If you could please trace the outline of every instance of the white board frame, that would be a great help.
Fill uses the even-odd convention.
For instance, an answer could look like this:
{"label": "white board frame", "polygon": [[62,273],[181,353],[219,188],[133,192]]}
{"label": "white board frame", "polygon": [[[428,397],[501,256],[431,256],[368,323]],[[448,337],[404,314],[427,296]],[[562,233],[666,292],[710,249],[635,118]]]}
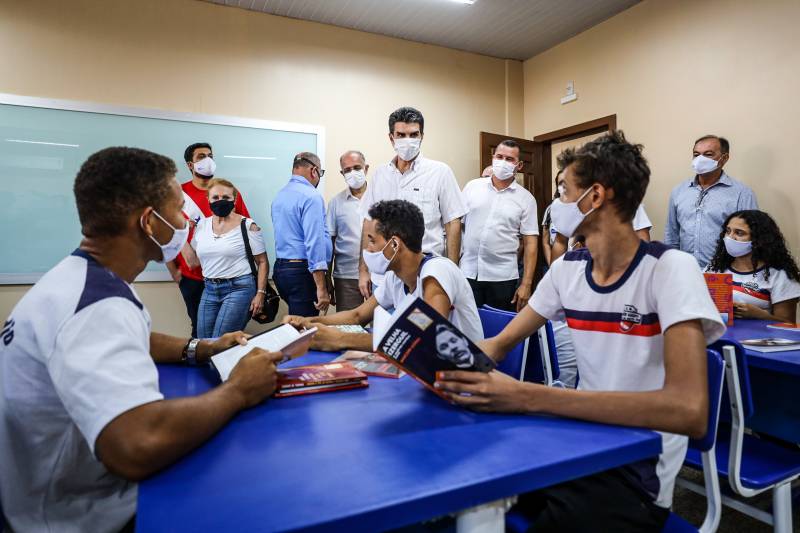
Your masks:
{"label": "white board frame", "polygon": [[[282,131],[289,132],[315,134],[317,141],[316,152],[321,161],[325,161],[326,138],[325,137],[325,126],[299,123],[267,120],[223,115],[171,111],[152,108],[145,108],[71,100],[25,96],[7,93],[0,93],[0,104],[114,115],[169,120]],[[28,285],[36,283],[46,272],[39,273],[0,273],[0,285]],[[136,278],[136,282],[172,281],[169,272],[150,272],[144,271]],[[325,177],[320,181],[320,187],[324,187]]]}

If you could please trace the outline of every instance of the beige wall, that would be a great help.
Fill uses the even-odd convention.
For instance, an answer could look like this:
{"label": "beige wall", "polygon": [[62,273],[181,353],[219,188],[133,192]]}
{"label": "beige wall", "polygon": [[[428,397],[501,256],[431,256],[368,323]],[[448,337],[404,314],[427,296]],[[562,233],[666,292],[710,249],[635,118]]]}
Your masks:
{"label": "beige wall", "polygon": [[[339,154],[352,147],[364,151],[373,166],[388,160],[393,154],[386,136],[388,114],[402,104],[418,107],[426,117],[425,154],[449,163],[462,183],[479,174],[478,133],[482,130],[520,136],[523,132],[522,93],[522,64],[324,25],[265,15],[192,0],[34,0],[30,1],[0,0],[0,92],[190,112],[216,114],[323,125],[327,133],[326,168],[330,169],[324,195],[329,198],[344,186],[336,171]],[[139,289],[153,314],[155,328],[176,333],[185,332],[185,314],[176,287],[166,284],[148,284]],[[5,286],[0,291],[0,316],[6,316],[26,288]]]}
{"label": "beige wall", "polygon": [[[669,192],[680,180],[690,177],[691,142],[702,134],[715,133],[730,138],[732,158],[726,168],[731,175],[754,188],[761,208],[775,216],[796,255],[800,252],[800,195],[796,156],[798,128],[800,124],[800,34],[795,26],[800,18],[800,2],[794,0],[754,2],[750,0],[666,1],[646,0],[640,4],[524,63],[525,132],[527,137],[616,113],[619,125],[633,141],[643,143],[654,174],[644,203],[654,224],[653,237],[662,240]],[[574,79],[578,100],[563,106],[559,102],[568,81]]]}

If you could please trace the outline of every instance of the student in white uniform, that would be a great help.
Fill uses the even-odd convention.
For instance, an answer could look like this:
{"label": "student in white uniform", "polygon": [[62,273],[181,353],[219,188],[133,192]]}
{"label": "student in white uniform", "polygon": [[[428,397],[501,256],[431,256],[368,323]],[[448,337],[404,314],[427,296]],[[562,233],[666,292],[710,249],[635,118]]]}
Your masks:
{"label": "student in white uniform", "polygon": [[[460,266],[473,290],[477,307],[488,305],[495,308],[517,312],[525,306],[531,294],[538,250],[537,204],[533,195],[515,181],[516,173],[522,170],[523,163],[520,158],[520,147],[514,140],[504,140],[497,146],[493,155],[492,175],[470,181],[465,187],[463,193],[468,212],[464,218],[463,251]],[[523,258],[524,268],[521,280],[518,265],[518,251],[520,237],[523,243]]]}
{"label": "student in white uniform", "polygon": [[628,144],[620,130],[561,154],[558,165],[565,170],[565,192],[550,210],[555,224],[567,237],[579,232],[586,236],[586,248],[569,252],[552,264],[527,306],[498,336],[480,343],[486,353],[500,361],[515,344],[534,333],[548,319],[566,319],[573,337],[580,376],[578,391],[518,381],[500,373],[444,372],[436,385],[455,403],[485,411],[545,413],[606,423],[649,428],[662,432],[663,453],[655,460],[647,460],[566,483],[521,497],[520,508],[531,516],[537,531],[661,531],[668,515],[675,480],[687,448],[687,435],[698,437],[706,430],[708,407],[705,347],[723,335],[725,328],[707,290],[700,268],[692,256],[664,245],[641,240],[630,224],[648,186],[650,172],[639,145]]}
{"label": "student in white uniform", "polygon": [[800,271],[786,244],[782,233],[776,223],[767,213],[757,210],[743,210],[730,214],[725,222],[713,256],[707,270],[712,272],[729,273],[733,275],[734,317],[739,318],[768,320],[795,323],[797,306],[800,295]]}
{"label": "student in white uniform", "polygon": [[380,201],[371,207],[365,227],[368,245],[363,255],[370,272],[386,276],[383,282],[365,302],[355,309],[326,316],[306,318],[288,315],[283,321],[299,327],[317,326],[319,329],[312,342],[314,349],[333,351],[347,349],[372,351],[372,334],[352,333],[325,326],[351,324],[366,325],[371,322],[377,306],[389,310],[399,307],[406,298],[421,297],[442,315],[446,317],[474,343],[483,339],[483,330],[470,286],[460,269],[449,258],[422,253],[422,240],[425,229],[423,215],[415,205],[405,200]]}
{"label": "student in white uniform", "polygon": [[239,411],[267,398],[275,389],[275,364],[282,356],[255,349],[241,360],[226,383],[203,395],[166,401],[161,393],[155,363],[205,362],[213,354],[246,339],[240,331],[213,341],[173,337],[151,332],[150,316],[131,283],[150,261],[165,262],[173,260],[187,239],[188,225],[181,212],[183,200],[174,162],[166,157],[136,148],[109,148],[93,154],[80,168],[73,187],[84,237],[79,248],[44,275],[17,304],[5,324],[0,350],[0,492],[7,525],[14,531],[64,533],[133,531],[138,482],[172,463],[206,441]]}

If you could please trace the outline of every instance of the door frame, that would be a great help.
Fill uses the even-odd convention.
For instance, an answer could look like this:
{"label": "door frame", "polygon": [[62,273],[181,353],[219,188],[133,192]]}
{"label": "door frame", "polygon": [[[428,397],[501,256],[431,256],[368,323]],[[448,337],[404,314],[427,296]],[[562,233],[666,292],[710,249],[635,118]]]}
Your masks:
{"label": "door frame", "polygon": [[595,134],[599,135],[606,132],[615,131],[617,127],[616,113],[607,116],[535,136],[532,140],[542,143],[541,159],[534,162],[535,169],[542,175],[547,177],[545,190],[548,197],[552,198],[553,194],[552,153],[552,144],[554,144]]}

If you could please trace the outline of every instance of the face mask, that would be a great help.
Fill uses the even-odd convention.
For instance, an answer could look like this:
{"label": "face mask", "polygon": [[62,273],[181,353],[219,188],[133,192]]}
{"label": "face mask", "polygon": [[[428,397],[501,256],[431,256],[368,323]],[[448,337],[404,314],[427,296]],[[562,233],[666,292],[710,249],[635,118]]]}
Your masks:
{"label": "face mask", "polygon": [[360,189],[366,182],[366,178],[364,170],[352,170],[344,175],[344,178],[348,186],[352,189]]}
{"label": "face mask", "polygon": [[235,202],[232,200],[222,199],[210,203],[210,208],[212,212],[216,215],[220,217],[226,217],[233,211]]}
{"label": "face mask", "polygon": [[411,161],[419,154],[421,142],[421,138],[410,138],[399,138],[394,140],[394,148],[399,158],[405,161]]}
{"label": "face mask", "polygon": [[390,259],[385,257],[383,250],[393,241],[387,241],[386,245],[381,250],[376,252],[369,252],[366,249],[362,251],[363,258],[368,269],[372,274],[382,275],[386,273],[391,262],[397,254],[397,248],[395,248],[395,253]]}
{"label": "face mask", "polygon": [[752,252],[752,241],[739,241],[729,237],[725,236],[723,240],[727,253],[733,257],[742,257]]}
{"label": "face mask", "polygon": [[493,173],[496,178],[502,181],[505,181],[514,178],[516,171],[516,164],[500,159],[493,159],[492,164]]}
{"label": "face mask", "polygon": [[718,166],[718,162],[715,160],[702,155],[699,155],[692,160],[692,167],[696,174],[705,174],[714,171]]}
{"label": "face mask", "polygon": [[594,211],[594,207],[585,214],[581,212],[578,206],[579,202],[593,189],[589,189],[582,194],[576,202],[566,203],[557,198],[551,203],[550,213],[552,224],[561,234],[568,238],[573,236],[574,232],[588,215]]}
{"label": "face mask", "polygon": [[[189,230],[188,220],[184,225],[184,228],[178,229],[173,226],[161,216],[155,209],[153,213],[174,231],[169,243],[163,245],[158,242],[152,234],[147,235],[154,243],[158,245],[162,253],[162,259],[158,263],[166,263],[175,259],[183,246],[187,241]],[[143,218],[139,224],[144,228]]]}
{"label": "face mask", "polygon": [[204,178],[212,178],[216,170],[216,165],[212,157],[207,157],[203,159],[194,163],[194,172]]}

